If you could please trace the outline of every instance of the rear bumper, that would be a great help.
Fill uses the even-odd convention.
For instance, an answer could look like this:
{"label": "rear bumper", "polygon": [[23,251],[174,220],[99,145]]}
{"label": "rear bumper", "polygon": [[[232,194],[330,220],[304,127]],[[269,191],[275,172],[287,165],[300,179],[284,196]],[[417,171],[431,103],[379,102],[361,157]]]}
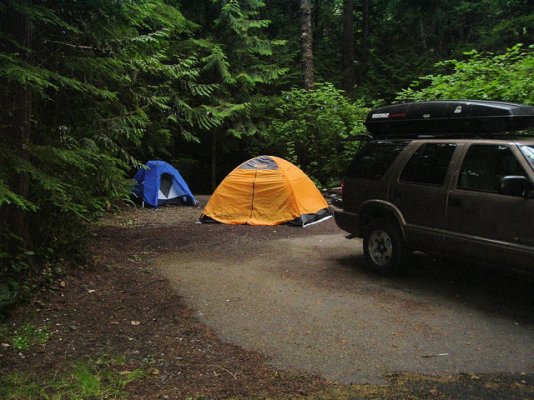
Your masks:
{"label": "rear bumper", "polygon": [[357,236],[361,236],[358,221],[358,215],[355,213],[345,211],[342,209],[334,206],[332,207],[334,214],[335,221],[338,227],[343,230],[353,235]]}

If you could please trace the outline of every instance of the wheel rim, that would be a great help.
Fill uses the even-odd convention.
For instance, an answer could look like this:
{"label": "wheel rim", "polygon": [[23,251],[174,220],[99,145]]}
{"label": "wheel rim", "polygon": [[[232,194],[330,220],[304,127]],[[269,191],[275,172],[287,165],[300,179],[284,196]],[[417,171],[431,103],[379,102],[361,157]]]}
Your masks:
{"label": "wheel rim", "polygon": [[393,253],[393,245],[390,237],[386,231],[382,230],[376,230],[370,235],[368,247],[369,254],[373,262],[381,266],[385,266],[391,261]]}

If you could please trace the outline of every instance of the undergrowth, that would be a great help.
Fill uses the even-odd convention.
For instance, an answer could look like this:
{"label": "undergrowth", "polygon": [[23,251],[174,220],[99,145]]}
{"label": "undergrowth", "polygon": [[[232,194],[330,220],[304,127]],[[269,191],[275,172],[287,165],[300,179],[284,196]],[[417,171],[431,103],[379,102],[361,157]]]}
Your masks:
{"label": "undergrowth", "polygon": [[132,382],[145,376],[146,372],[142,369],[128,370],[121,370],[125,363],[124,357],[110,357],[106,356],[93,360],[80,361],[72,364],[60,371],[56,371],[46,376],[40,376],[36,374],[16,372],[8,373],[0,373],[0,398],[7,400],[62,400],[117,399],[124,398],[127,394],[125,390],[126,386]]}
{"label": "undergrowth", "polygon": [[39,345],[43,345],[50,339],[50,334],[48,325],[38,327],[32,324],[25,324],[18,328],[11,334],[6,328],[0,328],[0,340],[6,343],[16,351],[19,352],[27,351],[34,346]]}

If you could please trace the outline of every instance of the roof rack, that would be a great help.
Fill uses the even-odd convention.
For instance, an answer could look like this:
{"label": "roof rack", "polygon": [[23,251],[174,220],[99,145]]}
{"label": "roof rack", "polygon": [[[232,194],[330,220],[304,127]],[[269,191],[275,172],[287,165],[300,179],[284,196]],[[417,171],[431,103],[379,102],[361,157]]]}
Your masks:
{"label": "roof rack", "polygon": [[420,138],[423,134],[425,138],[433,137],[438,138],[459,138],[464,137],[493,138],[499,135],[503,135],[507,132],[515,132],[534,127],[534,107],[520,104],[492,101],[466,100],[457,100],[453,101],[432,101],[405,103],[376,108],[368,114],[365,123],[369,133],[376,139],[395,138]]}
{"label": "roof rack", "polygon": [[[450,134],[410,134],[388,135],[380,135],[372,136],[372,140],[396,140],[409,139],[413,140],[422,139],[483,139],[509,140],[534,139],[534,133],[518,134],[517,132],[507,133],[500,133],[492,134],[472,134],[468,133]],[[370,139],[361,139],[365,141]]]}

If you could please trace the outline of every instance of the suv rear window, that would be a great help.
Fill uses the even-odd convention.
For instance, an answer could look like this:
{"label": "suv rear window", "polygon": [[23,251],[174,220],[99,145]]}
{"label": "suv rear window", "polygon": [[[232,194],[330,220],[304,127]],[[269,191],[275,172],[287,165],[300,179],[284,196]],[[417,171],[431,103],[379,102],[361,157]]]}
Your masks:
{"label": "suv rear window", "polygon": [[381,141],[377,142],[370,142],[358,153],[349,166],[347,173],[347,177],[363,179],[368,179],[377,180],[381,178],[398,155],[406,146],[410,142],[406,141],[399,142],[387,141]]}
{"label": "suv rear window", "polygon": [[456,144],[448,143],[429,143],[421,146],[414,154],[406,165],[399,179],[404,182],[442,186],[445,180],[451,158],[456,148]]}

